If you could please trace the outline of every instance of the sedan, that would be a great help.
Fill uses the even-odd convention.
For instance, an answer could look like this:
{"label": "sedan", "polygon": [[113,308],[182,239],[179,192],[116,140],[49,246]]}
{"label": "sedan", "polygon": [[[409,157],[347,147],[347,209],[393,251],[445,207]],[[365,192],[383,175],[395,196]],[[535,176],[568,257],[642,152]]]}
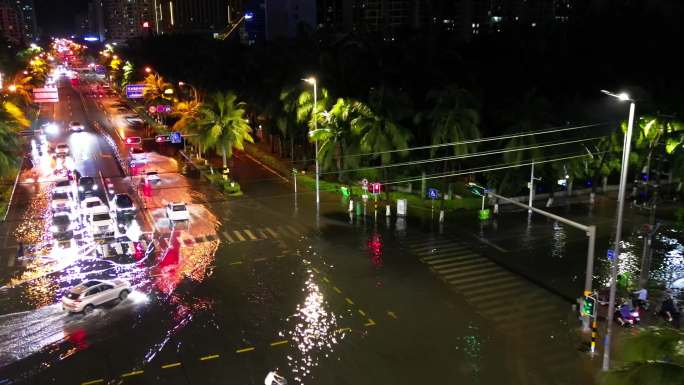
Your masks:
{"label": "sedan", "polygon": [[113,205],[117,215],[119,218],[127,216],[134,216],[136,212],[136,208],[132,200],[129,195],[125,194],[116,194],[112,200]]}
{"label": "sedan", "polygon": [[72,193],[72,185],[70,180],[66,179],[65,180],[61,180],[57,182],[56,183],[54,189],[53,187],[53,192],[58,193]]}
{"label": "sedan", "polygon": [[62,299],[62,309],[71,313],[83,312],[86,314],[90,313],[97,306],[118,299],[122,301],[126,299],[131,290],[130,284],[126,281],[121,279],[114,279],[112,280],[89,280],[69,289]]}
{"label": "sedan", "polygon": [[78,188],[79,192],[82,196],[86,195],[91,194],[98,190],[98,186],[94,178],[87,176],[82,176],[78,182],[79,186]]}
{"label": "sedan", "polygon": [[166,214],[168,218],[172,221],[188,221],[190,218],[189,212],[186,205],[183,203],[169,203],[166,208]]}
{"label": "sedan", "polygon": [[96,212],[99,212],[103,210],[102,208],[106,208],[106,207],[100,198],[95,196],[96,197],[88,197],[84,199],[81,203],[81,214],[87,216],[88,216]]}
{"label": "sedan", "polygon": [[79,122],[77,121],[73,121],[69,123],[69,130],[73,132],[80,132],[84,130],[84,126]]}
{"label": "sedan", "polygon": [[53,215],[52,221],[52,225],[50,226],[50,230],[55,238],[60,241],[67,240],[73,238],[73,232],[76,228],[77,224],[73,220],[72,216],[67,212],[60,212]]}
{"label": "sedan", "polygon": [[68,155],[70,151],[69,146],[65,143],[60,143],[59,145],[58,143],[55,149],[55,155],[58,156],[64,156]]}

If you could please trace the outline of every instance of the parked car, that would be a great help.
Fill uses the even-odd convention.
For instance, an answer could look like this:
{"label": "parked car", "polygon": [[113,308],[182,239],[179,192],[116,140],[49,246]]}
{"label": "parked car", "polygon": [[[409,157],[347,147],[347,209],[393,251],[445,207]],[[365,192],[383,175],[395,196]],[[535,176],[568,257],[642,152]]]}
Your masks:
{"label": "parked car", "polygon": [[53,192],[58,193],[72,193],[73,191],[73,186],[70,180],[66,179],[64,179],[56,182],[54,188],[53,187]]}
{"label": "parked car", "polygon": [[79,122],[77,121],[73,121],[69,123],[69,130],[73,132],[80,132],[84,130],[84,126]]}
{"label": "parked car", "polygon": [[188,221],[190,218],[189,212],[185,203],[169,203],[166,208],[166,216],[172,221]]}
{"label": "parked car", "polygon": [[83,312],[86,314],[90,313],[95,307],[114,300],[118,299],[122,301],[126,299],[131,290],[130,284],[126,281],[122,279],[115,279],[111,280],[89,280],[69,289],[62,299],[62,309],[71,313]]}
{"label": "parked car", "polygon": [[145,182],[150,184],[155,183],[160,183],[161,179],[157,171],[147,171],[145,174]]}
{"label": "parked car", "polygon": [[60,212],[71,211],[74,205],[74,203],[69,194],[65,192],[53,192],[51,202],[51,207],[53,212]]}

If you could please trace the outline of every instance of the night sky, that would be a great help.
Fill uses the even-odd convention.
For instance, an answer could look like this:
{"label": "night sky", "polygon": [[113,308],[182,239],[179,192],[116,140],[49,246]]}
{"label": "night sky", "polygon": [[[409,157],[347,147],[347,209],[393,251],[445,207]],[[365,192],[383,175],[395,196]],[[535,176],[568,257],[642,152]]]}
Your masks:
{"label": "night sky", "polygon": [[47,35],[51,35],[55,34],[60,35],[71,33],[74,29],[74,24],[75,14],[87,10],[87,5],[90,0],[34,0],[36,8],[38,26],[42,33]]}

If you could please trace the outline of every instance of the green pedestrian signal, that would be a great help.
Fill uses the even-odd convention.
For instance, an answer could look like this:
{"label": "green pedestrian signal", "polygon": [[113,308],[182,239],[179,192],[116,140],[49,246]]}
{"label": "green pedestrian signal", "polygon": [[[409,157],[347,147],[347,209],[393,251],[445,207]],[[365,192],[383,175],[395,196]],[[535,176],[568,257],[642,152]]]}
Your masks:
{"label": "green pedestrian signal", "polygon": [[595,316],[596,306],[596,299],[593,297],[586,295],[585,294],[583,303],[581,309],[581,314],[582,316],[593,317]]}
{"label": "green pedestrian signal", "polygon": [[344,197],[349,197],[350,193],[349,188],[345,186],[341,186],[340,189],[341,192]]}

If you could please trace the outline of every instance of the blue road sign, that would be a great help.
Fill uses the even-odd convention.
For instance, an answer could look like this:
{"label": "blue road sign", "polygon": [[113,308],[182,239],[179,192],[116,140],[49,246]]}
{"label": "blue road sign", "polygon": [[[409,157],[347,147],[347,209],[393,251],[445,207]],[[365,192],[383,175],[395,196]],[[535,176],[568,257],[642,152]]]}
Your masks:
{"label": "blue road sign", "polygon": [[180,132],[172,132],[170,135],[171,143],[178,144],[182,143],[182,136]]}
{"label": "blue road sign", "polygon": [[607,254],[608,259],[612,261],[615,257],[615,254],[613,250],[612,249],[608,249]]}
{"label": "blue road sign", "polygon": [[126,94],[127,98],[132,99],[138,99],[143,98],[144,91],[145,87],[145,85],[141,84],[130,84],[126,86]]}
{"label": "blue road sign", "polygon": [[433,188],[429,188],[428,191],[428,197],[430,197],[432,199],[436,199],[439,195],[439,190]]}

